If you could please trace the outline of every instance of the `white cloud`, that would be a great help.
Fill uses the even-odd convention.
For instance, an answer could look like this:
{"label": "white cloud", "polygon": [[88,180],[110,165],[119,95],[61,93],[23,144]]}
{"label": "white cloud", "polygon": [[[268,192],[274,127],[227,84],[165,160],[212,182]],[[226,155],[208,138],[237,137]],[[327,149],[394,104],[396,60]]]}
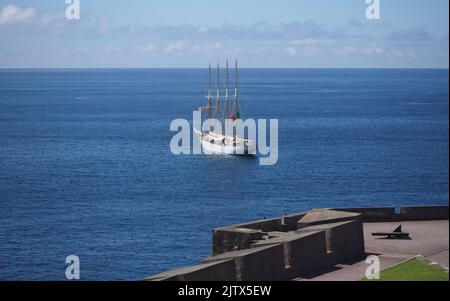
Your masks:
{"label": "white cloud", "polygon": [[175,42],[170,44],[166,49],[165,52],[170,53],[168,52],[178,51],[182,50],[186,48],[187,44],[185,41],[183,41],[179,40]]}
{"label": "white cloud", "polygon": [[331,39],[320,39],[310,38],[306,38],[304,39],[298,39],[293,41],[292,43],[298,45],[305,45],[322,44],[329,44],[333,42],[333,40]]}
{"label": "white cloud", "polygon": [[[164,48],[164,53],[191,54],[198,54],[202,53],[206,54],[217,53],[225,49],[223,44],[218,42],[194,43],[190,41],[177,40]],[[159,50],[159,47],[155,46],[150,48],[153,50]],[[228,49],[228,53],[234,52],[234,49]],[[144,49],[140,49],[141,51]]]}
{"label": "white cloud", "polygon": [[288,47],[284,49],[286,50],[285,51],[291,56],[292,56],[296,55],[297,51],[298,50],[292,47]]}
{"label": "white cloud", "polygon": [[[112,61],[111,65],[117,64],[112,58],[133,64],[143,57],[148,58],[155,58],[154,62],[167,62],[171,64],[194,65],[207,59],[212,60],[222,57],[237,57],[251,65],[283,66],[289,63],[289,67],[304,61],[307,66],[371,66],[377,64],[407,66],[416,66],[411,59],[415,56],[423,61],[448,63],[448,34],[435,37],[422,28],[407,29],[390,33],[391,29],[378,32],[370,36],[370,27],[365,28],[363,34],[356,32],[350,26],[331,29],[313,21],[272,24],[261,22],[248,25],[232,25],[228,24],[213,26],[184,24],[178,25],[141,25],[135,24],[119,25],[105,17],[86,12],[83,16],[83,22],[67,22],[63,11],[43,12],[39,13],[32,8],[22,8],[10,5],[0,7],[0,41],[5,36],[14,38],[8,31],[29,36],[42,37],[42,42],[37,45],[31,44],[23,46],[19,44],[16,49],[20,48],[23,57],[30,53],[30,49],[39,47],[43,54],[51,50],[58,50],[60,44],[70,44],[70,54],[83,60],[91,56],[90,63],[98,56],[100,62],[104,62],[105,56]],[[14,52],[4,48],[2,62]],[[70,37],[58,43],[53,42],[66,37]],[[2,26],[2,24],[17,24],[17,26]],[[88,45],[87,50],[76,45]]]}
{"label": "white cloud", "polygon": [[148,45],[139,46],[138,49],[139,50],[143,52],[153,52],[159,49],[158,48],[156,45],[150,44],[146,44]]}
{"label": "white cloud", "polygon": [[[357,55],[369,57],[376,55],[383,55],[387,53],[386,49],[382,47],[375,44],[372,44],[368,45],[358,45],[348,46],[343,49],[343,52],[350,55]],[[398,54],[393,53],[396,55]]]}
{"label": "white cloud", "polygon": [[371,44],[365,47],[362,47],[360,51],[362,54],[371,55],[377,55],[382,54],[386,51],[383,48],[374,44]]}
{"label": "white cloud", "polygon": [[202,27],[199,27],[197,31],[200,33],[208,33],[209,30],[208,27],[204,26],[200,26]]}
{"label": "white cloud", "polygon": [[6,5],[0,12],[0,25],[12,24],[16,24],[26,22],[30,20],[34,17],[35,11],[32,7],[25,8],[23,9],[17,6],[13,5]]}
{"label": "white cloud", "polygon": [[208,53],[210,52],[219,50],[223,48],[223,45],[220,43],[216,42],[214,43],[208,43],[198,44],[194,44],[189,47],[189,50],[194,53],[199,53],[204,52]]}
{"label": "white cloud", "polygon": [[65,33],[69,24],[65,18],[65,16],[62,12],[60,13],[48,13],[37,15],[32,25],[34,30],[43,32],[48,33],[51,35],[61,35]]}
{"label": "white cloud", "polygon": [[399,42],[420,42],[418,43],[428,42],[434,39],[434,37],[425,29],[421,27],[419,28],[413,28],[406,30],[402,30],[390,33],[386,38],[386,40],[394,41]]}

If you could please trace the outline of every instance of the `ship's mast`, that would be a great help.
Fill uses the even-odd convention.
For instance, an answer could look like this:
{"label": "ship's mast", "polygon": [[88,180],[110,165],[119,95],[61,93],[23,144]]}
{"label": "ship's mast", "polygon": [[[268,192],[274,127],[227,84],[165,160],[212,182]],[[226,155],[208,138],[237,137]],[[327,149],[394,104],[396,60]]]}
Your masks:
{"label": "ship's mast", "polygon": [[[238,70],[237,59],[235,62],[235,80],[234,85],[235,83],[234,94],[234,114],[236,118],[239,111],[238,110],[238,83],[237,85],[238,79]],[[234,128],[234,139],[236,143],[236,141],[237,135],[235,126]]]}
{"label": "ship's mast", "polygon": [[208,114],[208,119],[212,118],[211,117],[211,84],[211,63],[209,63],[208,78],[208,97],[207,95],[208,102],[207,106]]}
{"label": "ship's mast", "polygon": [[234,96],[235,100],[234,109],[234,114],[237,114],[239,112],[238,107],[238,73],[238,68],[237,61],[236,59],[235,66],[235,87]]}
{"label": "ship's mast", "polygon": [[229,109],[229,66],[228,61],[227,59],[226,66],[226,88],[225,92],[226,96],[226,106],[225,123],[225,136],[227,136],[228,127]]}
{"label": "ship's mast", "polygon": [[216,106],[217,118],[219,118],[220,114],[220,71],[219,62],[217,65],[217,87]]}

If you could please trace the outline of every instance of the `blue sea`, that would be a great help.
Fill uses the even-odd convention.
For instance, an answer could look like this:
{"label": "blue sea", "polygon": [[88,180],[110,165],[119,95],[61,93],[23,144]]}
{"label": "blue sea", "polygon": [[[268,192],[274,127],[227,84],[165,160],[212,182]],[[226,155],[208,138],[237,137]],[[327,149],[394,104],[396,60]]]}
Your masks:
{"label": "blue sea", "polygon": [[81,280],[136,280],[169,269],[194,264],[211,253],[211,230],[216,227],[321,207],[385,206],[449,204],[449,70],[243,69],[240,74],[241,115],[245,118],[279,118],[279,160],[275,166],[260,166],[258,158],[192,155],[174,156],[168,146],[174,133],[169,131],[171,120],[179,118],[192,119],[192,111],[205,102],[207,69],[136,69],[80,70],[0,70],[0,280],[65,280],[66,257],[73,254],[80,258]]}

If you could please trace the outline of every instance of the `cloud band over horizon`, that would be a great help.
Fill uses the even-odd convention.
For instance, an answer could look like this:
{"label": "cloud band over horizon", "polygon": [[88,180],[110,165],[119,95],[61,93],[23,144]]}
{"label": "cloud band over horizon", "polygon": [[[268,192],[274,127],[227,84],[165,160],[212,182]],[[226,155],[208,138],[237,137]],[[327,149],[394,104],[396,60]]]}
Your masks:
{"label": "cloud band over horizon", "polygon": [[82,18],[78,21],[68,21],[63,11],[43,10],[33,6],[21,6],[0,2],[0,68],[105,67],[202,67],[209,61],[225,60],[225,58],[239,58],[244,67],[312,67],[329,68],[346,67],[373,68],[377,67],[400,68],[404,67],[417,68],[448,68],[449,60],[448,28],[440,32],[431,31],[419,22],[408,27],[396,25],[384,20],[376,21],[363,20],[360,16],[330,25],[316,21],[313,15],[306,19],[282,21],[276,23],[263,20],[245,24],[238,22],[225,22],[218,24],[193,24],[179,20],[178,24],[159,23],[145,24],[138,22],[118,22],[116,17],[88,10],[82,11]]}

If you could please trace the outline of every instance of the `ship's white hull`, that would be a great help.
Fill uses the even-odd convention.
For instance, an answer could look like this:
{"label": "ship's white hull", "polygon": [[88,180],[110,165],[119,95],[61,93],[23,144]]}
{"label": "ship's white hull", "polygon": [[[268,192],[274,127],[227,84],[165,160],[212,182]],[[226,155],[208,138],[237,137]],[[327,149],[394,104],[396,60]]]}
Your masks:
{"label": "ship's white hull", "polygon": [[253,141],[249,140],[240,139],[239,137],[235,144],[232,137],[227,137],[222,135],[210,134],[206,134],[196,130],[195,131],[201,143],[203,150],[205,154],[212,154],[219,155],[217,154],[228,155],[239,155],[250,156],[256,154],[256,146]]}

